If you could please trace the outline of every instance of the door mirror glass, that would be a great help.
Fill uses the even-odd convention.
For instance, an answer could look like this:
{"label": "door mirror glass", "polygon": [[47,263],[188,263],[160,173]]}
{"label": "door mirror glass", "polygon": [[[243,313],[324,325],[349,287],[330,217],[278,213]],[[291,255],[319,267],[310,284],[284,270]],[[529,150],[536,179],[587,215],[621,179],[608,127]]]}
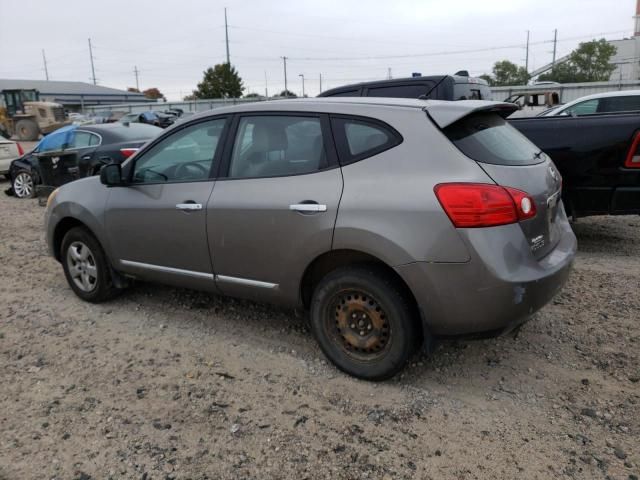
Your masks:
{"label": "door mirror glass", "polygon": [[103,166],[100,172],[100,177],[101,183],[107,186],[119,186],[123,185],[122,176],[121,165],[114,163]]}

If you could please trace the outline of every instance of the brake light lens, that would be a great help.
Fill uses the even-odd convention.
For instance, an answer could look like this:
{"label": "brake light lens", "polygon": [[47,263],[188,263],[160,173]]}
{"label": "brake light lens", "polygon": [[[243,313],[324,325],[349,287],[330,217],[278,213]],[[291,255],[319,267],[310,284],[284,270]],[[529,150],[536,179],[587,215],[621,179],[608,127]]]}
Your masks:
{"label": "brake light lens", "polygon": [[24,155],[24,151],[20,143],[16,143],[19,156],[23,156]]}
{"label": "brake light lens", "polygon": [[124,157],[126,159],[127,159],[139,150],[138,148],[121,148],[120,151]]}
{"label": "brake light lens", "polygon": [[640,168],[640,133],[637,133],[628,152],[625,162],[624,166],[627,168],[631,168],[635,169]]}
{"label": "brake light lens", "polygon": [[487,184],[465,183],[438,184],[434,189],[435,195],[456,228],[478,228],[505,225],[532,218],[536,216],[536,207],[534,199],[525,192],[513,188]]}

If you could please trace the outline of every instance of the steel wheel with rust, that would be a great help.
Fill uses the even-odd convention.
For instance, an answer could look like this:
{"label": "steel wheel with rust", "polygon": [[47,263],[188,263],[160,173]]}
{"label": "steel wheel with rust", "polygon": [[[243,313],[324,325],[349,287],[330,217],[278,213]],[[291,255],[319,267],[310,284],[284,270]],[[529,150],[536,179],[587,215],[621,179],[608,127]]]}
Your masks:
{"label": "steel wheel with rust", "polygon": [[331,272],[318,284],[313,294],[311,309],[311,323],[312,329],[324,353],[340,369],[352,375],[369,380],[382,380],[390,377],[399,371],[414,352],[419,331],[411,301],[406,293],[386,272],[374,267],[359,266],[344,268]]}

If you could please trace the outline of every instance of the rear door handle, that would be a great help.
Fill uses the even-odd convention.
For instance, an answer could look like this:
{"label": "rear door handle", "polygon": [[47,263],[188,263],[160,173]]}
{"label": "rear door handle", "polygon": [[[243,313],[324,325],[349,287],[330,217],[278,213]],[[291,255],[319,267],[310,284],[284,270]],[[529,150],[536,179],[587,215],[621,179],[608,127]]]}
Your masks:
{"label": "rear door handle", "polygon": [[202,205],[203,204],[186,202],[187,203],[182,203],[176,204],[176,209],[181,210],[189,210],[187,211],[196,210],[202,210]]}
{"label": "rear door handle", "polygon": [[327,212],[327,206],[323,204],[311,203],[302,203],[300,204],[291,204],[289,207],[290,210],[300,212],[306,213],[319,212]]}

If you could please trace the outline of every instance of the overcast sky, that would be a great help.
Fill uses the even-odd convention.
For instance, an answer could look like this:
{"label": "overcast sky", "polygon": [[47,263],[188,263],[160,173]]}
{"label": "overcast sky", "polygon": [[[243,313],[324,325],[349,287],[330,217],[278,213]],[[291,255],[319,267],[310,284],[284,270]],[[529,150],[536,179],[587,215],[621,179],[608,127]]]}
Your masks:
{"label": "overcast sky", "polygon": [[134,65],[138,68],[141,89],[157,86],[170,99],[175,100],[189,93],[201,79],[205,68],[225,61],[224,7],[227,6],[231,62],[240,73],[248,92],[275,94],[284,88],[283,56],[287,56],[288,88],[299,95],[302,91],[301,73],[305,78],[306,94],[315,96],[319,91],[319,74],[323,79],[323,89],[360,81],[386,78],[390,67],[393,77],[409,76],[413,71],[425,74],[453,73],[464,68],[474,75],[490,72],[494,61],[507,59],[524,66],[526,31],[531,31],[530,70],[551,62],[553,29],[558,29],[558,57],[568,53],[580,42],[602,37],[616,39],[632,35],[636,0],[403,0],[242,1],[192,0],[170,1],[148,0],[0,0],[0,78],[45,79],[41,49],[46,52],[50,80],[92,81],[87,38],[93,39],[96,75],[99,85],[121,88],[135,86]]}

